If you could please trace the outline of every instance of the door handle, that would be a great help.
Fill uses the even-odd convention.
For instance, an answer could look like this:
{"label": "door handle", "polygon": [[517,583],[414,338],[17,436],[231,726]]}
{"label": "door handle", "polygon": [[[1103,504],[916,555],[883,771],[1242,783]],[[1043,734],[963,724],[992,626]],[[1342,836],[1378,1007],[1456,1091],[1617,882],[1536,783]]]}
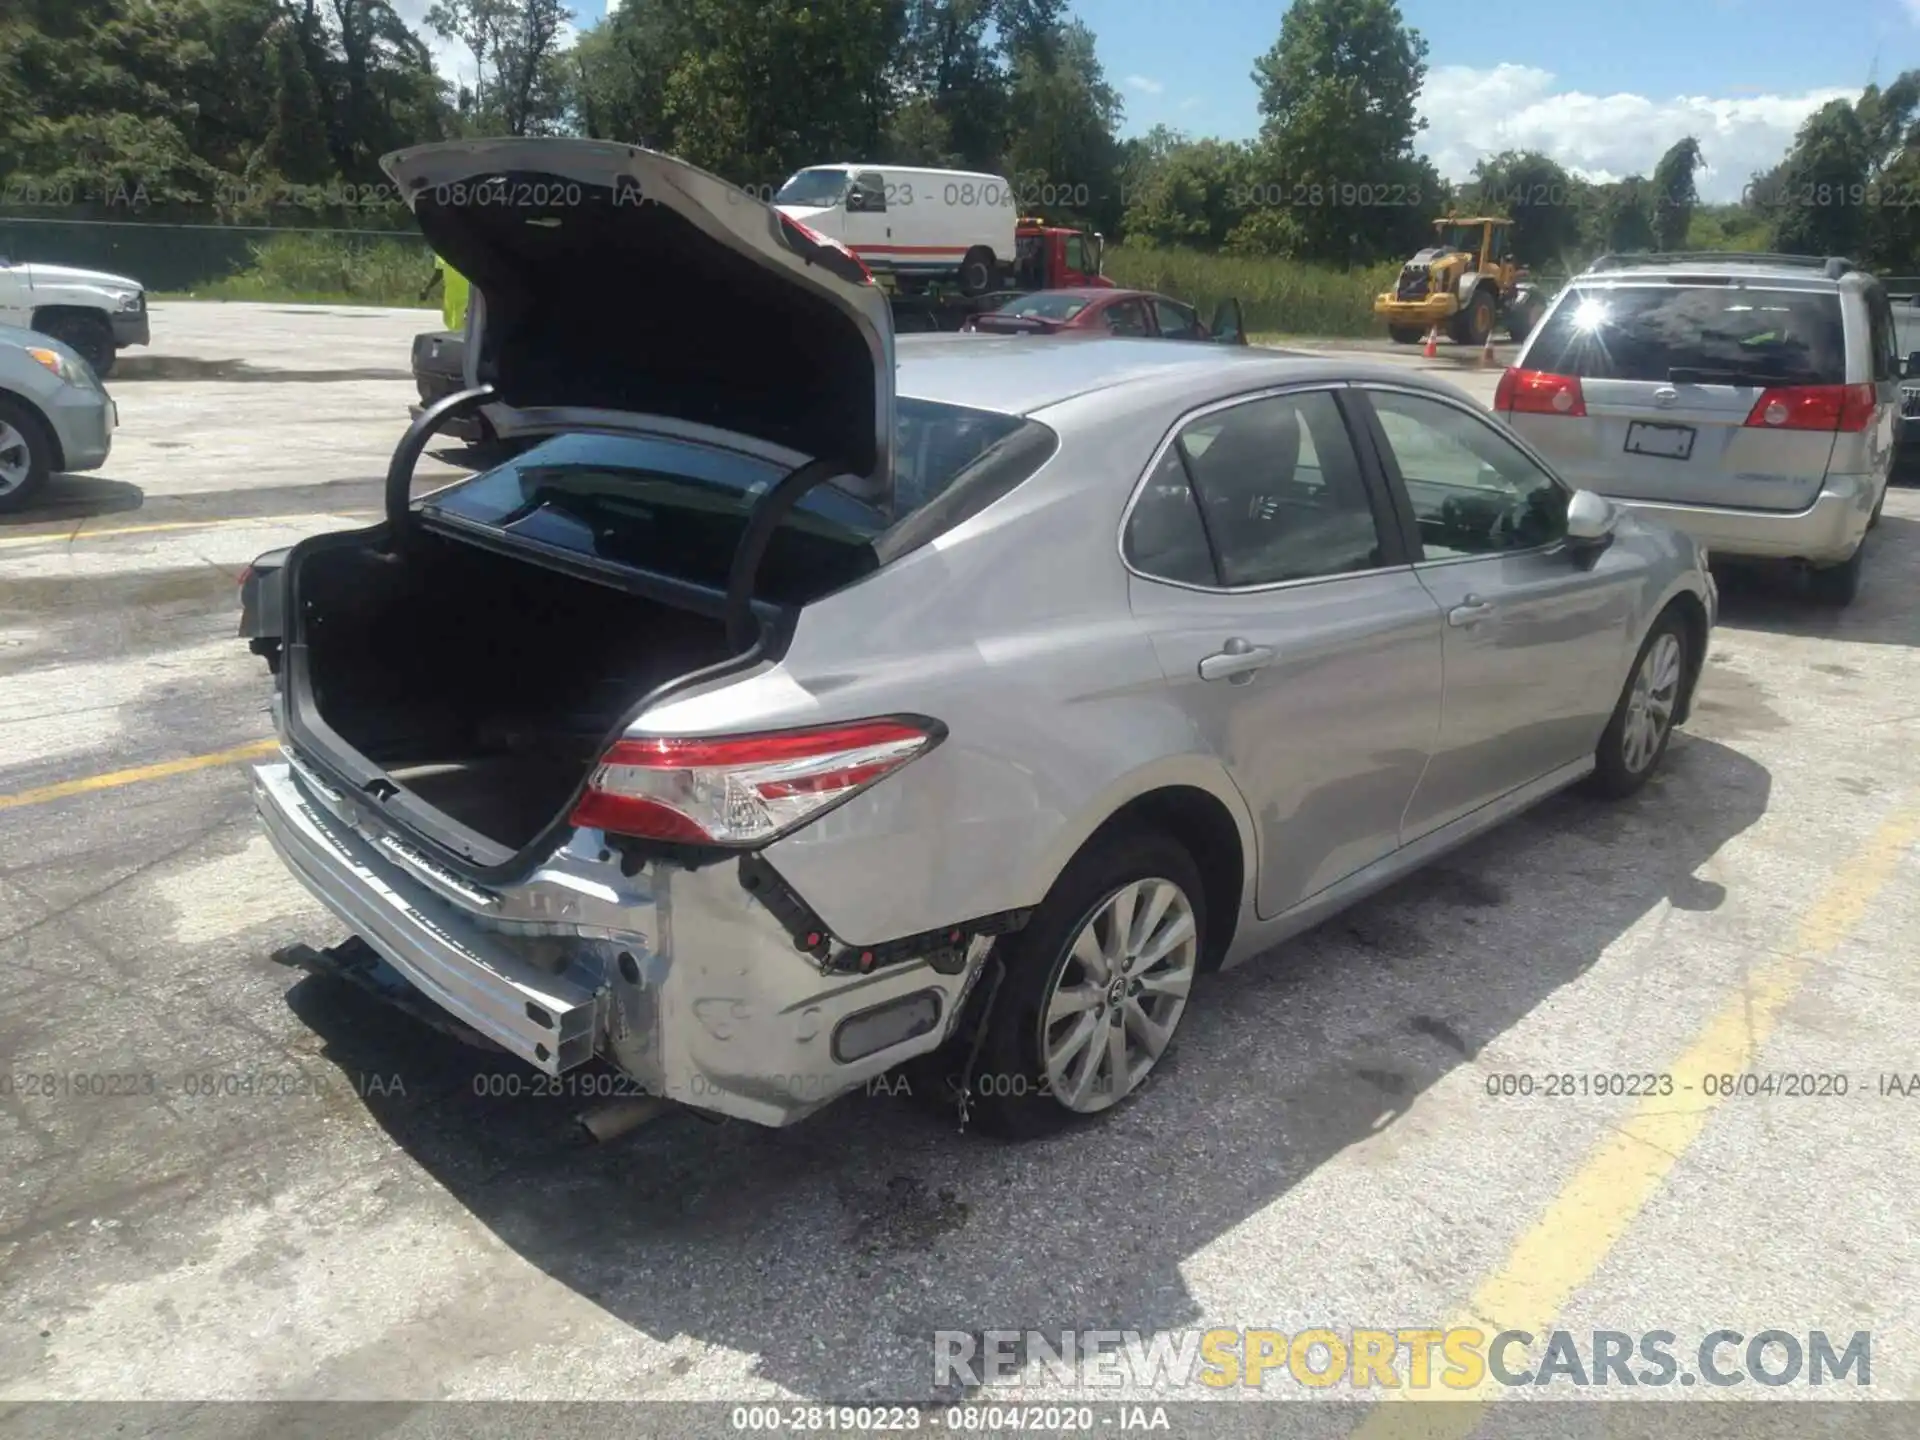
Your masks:
{"label": "door handle", "polygon": [[1493,610],[1492,605],[1469,593],[1462,602],[1451,609],[1448,613],[1449,624],[1456,627],[1470,626],[1487,617]]}
{"label": "door handle", "polygon": [[1253,645],[1244,639],[1236,637],[1227,641],[1221,652],[1203,658],[1199,664],[1199,677],[1205,681],[1226,680],[1237,683],[1250,679],[1253,673],[1271,663],[1275,657],[1275,651],[1270,647]]}

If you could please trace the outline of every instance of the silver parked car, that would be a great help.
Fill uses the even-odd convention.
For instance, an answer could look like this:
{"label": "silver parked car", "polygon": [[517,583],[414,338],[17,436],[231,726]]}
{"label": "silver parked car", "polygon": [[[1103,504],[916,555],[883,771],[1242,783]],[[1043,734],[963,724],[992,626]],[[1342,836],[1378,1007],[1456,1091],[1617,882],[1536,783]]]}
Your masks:
{"label": "silver parked car", "polygon": [[1562,292],[1500,385],[1494,408],[1568,479],[1694,535],[1716,555],[1803,562],[1817,598],[1844,606],[1854,598],[1862,576],[1864,536],[1879,516],[1893,463],[1901,401],[1894,315],[1884,286],[1842,259],[1705,253],[1604,257]]}
{"label": "silver parked car", "polygon": [[0,513],[27,507],[53,474],[98,469],[108,458],[117,417],[116,407],[89,366],[74,350],[45,335],[11,326],[0,326]]}
{"label": "silver parked car", "polygon": [[1647,781],[1689,708],[1717,606],[1695,542],[1578,492],[1456,389],[1380,363],[1122,338],[892,337],[885,298],[850,255],[701,171],[615,143],[533,140],[435,145],[388,158],[429,239],[484,295],[481,361],[498,397],[556,432],[509,463],[414,500],[407,481],[432,427],[488,393],[438,401],[399,446],[384,524],[310,539],[256,567],[242,629],[274,667],[285,759],[255,771],[256,807],[277,850],[397,986],[551,1075],[602,1059],[657,1096],[767,1125],[786,1124],[910,1059],[926,1060],[992,1128],[1023,1135],[1103,1112],[1137,1089],[1167,1050],[1201,972],[1247,959],[1576,780],[1621,797]]}

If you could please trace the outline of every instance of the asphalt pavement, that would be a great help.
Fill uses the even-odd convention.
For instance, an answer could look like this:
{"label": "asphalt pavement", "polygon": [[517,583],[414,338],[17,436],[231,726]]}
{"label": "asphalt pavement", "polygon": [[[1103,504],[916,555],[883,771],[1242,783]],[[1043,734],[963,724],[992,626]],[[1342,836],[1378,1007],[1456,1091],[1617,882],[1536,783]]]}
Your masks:
{"label": "asphalt pavement", "polygon": [[[375,513],[387,456],[406,423],[408,341],[428,312],[158,304],[152,352],[132,352],[112,382],[122,426],[104,472],[56,482],[42,511],[0,522],[0,1402],[73,1399],[935,1400],[934,1332],[1449,1327],[1631,1332],[1872,1333],[1871,1398],[1920,1398],[1920,1268],[1911,1178],[1920,1166],[1920,1099],[1885,1084],[1920,1071],[1920,859],[1919,490],[1892,492],[1854,608],[1821,613],[1779,581],[1733,576],[1695,716],[1649,790],[1617,807],[1566,795],[1195,995],[1175,1052],[1143,1094],[1098,1128],[1028,1147],[994,1144],[901,1094],[858,1095],[785,1132],[672,1115],[601,1148],[576,1138],[577,1096],[531,1094],[537,1078],[270,961],[276,947],[342,938],[255,833],[244,770],[269,737],[267,672],[234,636],[236,577],[256,552]],[[1628,1095],[1608,1076],[1833,1075],[1809,1093]],[[1088,1396],[1037,1366],[992,1394],[1009,1399]],[[1495,372],[1409,354],[1399,363],[1443,369],[1485,400]],[[1267,1398],[1326,1398],[1275,1374]],[[463,474],[452,451],[425,478]]]}

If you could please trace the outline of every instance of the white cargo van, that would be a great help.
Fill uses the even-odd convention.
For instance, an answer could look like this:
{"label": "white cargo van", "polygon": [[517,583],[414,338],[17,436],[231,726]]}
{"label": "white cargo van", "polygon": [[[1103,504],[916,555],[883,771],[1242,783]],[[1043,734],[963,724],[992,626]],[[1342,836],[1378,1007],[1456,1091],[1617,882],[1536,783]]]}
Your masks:
{"label": "white cargo van", "polygon": [[833,164],[806,168],[791,176],[774,197],[774,204],[790,218],[849,247],[875,274],[886,272],[905,279],[956,278],[965,294],[980,294],[992,289],[1016,257],[1017,201],[1013,189],[1003,177],[975,172],[888,166]]}

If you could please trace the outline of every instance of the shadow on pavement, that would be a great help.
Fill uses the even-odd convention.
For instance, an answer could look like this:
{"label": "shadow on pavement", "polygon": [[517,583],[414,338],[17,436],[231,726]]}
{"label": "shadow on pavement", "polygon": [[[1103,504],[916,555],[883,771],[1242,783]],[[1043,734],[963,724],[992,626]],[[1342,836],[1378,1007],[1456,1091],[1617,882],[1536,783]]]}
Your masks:
{"label": "shadow on pavement", "polygon": [[56,474],[50,478],[38,497],[39,502],[23,510],[0,512],[0,526],[43,524],[140,510],[145,502],[145,493],[138,485],[93,474]]}
{"label": "shadow on pavement", "polygon": [[1920,645],[1920,608],[1913,603],[1920,581],[1920,520],[1885,513],[1867,537],[1863,576],[1858,597],[1846,608],[1826,607],[1806,593],[1805,576],[1783,566],[1747,566],[1716,560],[1712,563],[1720,592],[1720,627],[1753,629],[1816,639],[1910,646]]}
{"label": "shadow on pavement", "polygon": [[[464,1048],[330,980],[302,979],[287,998],[396,1144],[519,1256],[659,1342],[681,1336],[757,1356],[760,1376],[802,1394],[834,1399],[940,1399],[930,1366],[934,1330],[1169,1329],[1200,1318],[1181,1265],[1278,1200],[1349,1146],[1390,1130],[1420,1096],[1570,983],[1658,905],[1714,911],[1726,894],[1697,870],[1768,810],[1769,773],[1737,750],[1682,733],[1656,781],[1636,799],[1616,807],[1564,794],[1308,934],[1197,989],[1176,1046],[1144,1092],[1100,1125],[1032,1146],[1008,1146],[957,1133],[954,1118],[897,1095],[857,1094],[782,1132],[672,1114],[607,1147],[589,1148],[569,1125],[584,1101],[528,1097],[541,1078],[514,1061]],[[406,1093],[370,1093],[365,1077],[399,1071]],[[1275,1286],[1311,1287],[1307,1269]],[[1652,990],[1621,1005],[1667,1003]]]}

